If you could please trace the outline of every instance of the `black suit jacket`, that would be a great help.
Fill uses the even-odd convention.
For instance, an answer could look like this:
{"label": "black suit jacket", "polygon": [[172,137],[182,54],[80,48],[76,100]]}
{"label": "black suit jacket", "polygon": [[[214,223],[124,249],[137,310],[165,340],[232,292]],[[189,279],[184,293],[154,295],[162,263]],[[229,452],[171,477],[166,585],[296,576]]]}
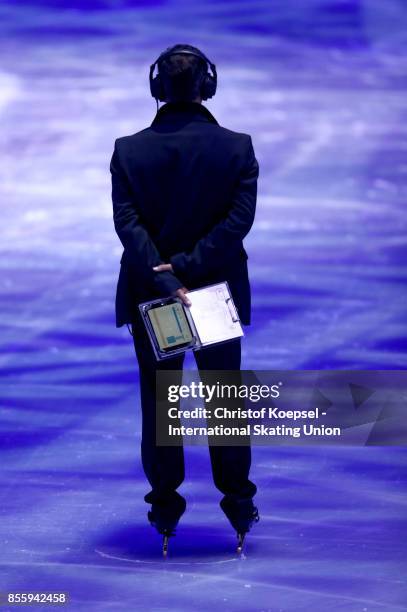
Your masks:
{"label": "black suit jacket", "polygon": [[[250,135],[233,131],[220,126],[208,109],[198,102],[170,102],[160,107],[150,127],[133,134],[116,139],[111,163],[113,214],[115,228],[124,248],[116,295],[116,327],[131,322],[139,302],[169,295],[184,285],[189,289],[227,280],[242,322],[250,324],[250,289],[247,267],[247,257],[242,241],[251,228],[255,213],[259,167],[254,152]],[[160,263],[172,263],[174,272],[154,272],[152,268]]]}

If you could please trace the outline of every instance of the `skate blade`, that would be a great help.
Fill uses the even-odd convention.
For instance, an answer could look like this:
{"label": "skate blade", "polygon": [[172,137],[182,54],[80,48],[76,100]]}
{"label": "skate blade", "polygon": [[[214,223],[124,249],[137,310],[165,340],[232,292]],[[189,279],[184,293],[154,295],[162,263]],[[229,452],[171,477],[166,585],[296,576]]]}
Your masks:
{"label": "skate blade", "polygon": [[242,554],[243,551],[243,547],[245,536],[244,534],[237,534],[238,540],[237,548],[237,552],[238,554]]}
{"label": "skate blade", "polygon": [[169,536],[165,535],[164,534],[163,541],[163,557],[166,558],[167,558],[168,552]]}

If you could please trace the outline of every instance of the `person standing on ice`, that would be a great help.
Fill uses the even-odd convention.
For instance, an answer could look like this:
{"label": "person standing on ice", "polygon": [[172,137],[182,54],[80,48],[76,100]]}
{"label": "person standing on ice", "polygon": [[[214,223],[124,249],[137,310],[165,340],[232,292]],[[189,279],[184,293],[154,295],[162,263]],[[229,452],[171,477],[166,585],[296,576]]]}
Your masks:
{"label": "person standing on ice", "polygon": [[[150,90],[157,103],[157,113],[150,126],[134,134],[116,138],[110,164],[114,226],[124,248],[116,294],[116,327],[130,324],[139,368],[142,416],[142,465],[152,490],[143,499],[152,505],[147,517],[163,536],[165,548],[187,506],[185,500],[177,491],[184,478],[183,446],[157,446],[155,441],[156,369],[183,370],[183,356],[175,356],[160,362],[156,360],[138,309],[139,302],[176,295],[188,306],[188,290],[227,280],[242,324],[250,325],[251,304],[246,251],[242,242],[252,226],[255,214],[259,168],[250,135],[223,128],[202,102],[215,94],[217,85],[216,68],[199,49],[190,45],[178,44],[165,50],[150,68]],[[251,446],[209,446],[214,483],[223,495],[220,505],[238,534],[240,550],[244,536],[259,517],[252,500],[258,488],[249,479],[251,460]],[[225,343],[194,352],[198,370],[241,370],[241,338]],[[159,109],[158,100],[165,102]],[[153,76],[156,65],[159,73]]]}

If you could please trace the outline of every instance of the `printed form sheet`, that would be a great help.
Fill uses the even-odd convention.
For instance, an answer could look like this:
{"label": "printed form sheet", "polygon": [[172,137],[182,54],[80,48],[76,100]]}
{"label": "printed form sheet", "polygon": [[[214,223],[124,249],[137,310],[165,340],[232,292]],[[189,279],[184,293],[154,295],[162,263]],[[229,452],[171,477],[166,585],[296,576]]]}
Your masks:
{"label": "printed form sheet", "polygon": [[220,283],[215,285],[196,290],[192,290],[187,294],[191,302],[189,310],[202,344],[205,345],[228,340],[235,338],[242,337],[244,333],[239,320],[234,306],[226,283]]}

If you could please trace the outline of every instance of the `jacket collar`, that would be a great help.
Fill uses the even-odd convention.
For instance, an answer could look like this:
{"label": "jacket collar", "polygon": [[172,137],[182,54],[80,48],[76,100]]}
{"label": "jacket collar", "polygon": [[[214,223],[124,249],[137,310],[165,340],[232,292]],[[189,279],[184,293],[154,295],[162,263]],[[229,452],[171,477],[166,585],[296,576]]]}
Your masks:
{"label": "jacket collar", "polygon": [[154,126],[159,123],[180,119],[189,121],[193,120],[211,122],[219,125],[215,118],[205,106],[198,102],[184,101],[178,101],[176,102],[168,102],[159,108],[151,125]]}

